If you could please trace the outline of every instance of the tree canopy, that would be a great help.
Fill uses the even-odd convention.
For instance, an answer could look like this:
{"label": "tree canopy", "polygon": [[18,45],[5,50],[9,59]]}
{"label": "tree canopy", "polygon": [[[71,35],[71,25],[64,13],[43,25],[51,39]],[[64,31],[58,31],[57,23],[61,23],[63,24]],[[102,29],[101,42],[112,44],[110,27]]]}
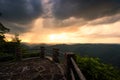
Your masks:
{"label": "tree canopy", "polygon": [[[5,39],[5,35],[3,35],[11,30],[7,28],[0,22],[0,43],[1,43],[5,42],[4,37]],[[0,12],[0,17],[2,15]]]}
{"label": "tree canopy", "polygon": [[88,80],[120,80],[120,70],[116,68],[111,65],[105,64],[101,62],[99,58],[85,57],[83,57],[77,56],[77,63],[79,67],[87,79]]}
{"label": "tree canopy", "polygon": [[[10,29],[6,28],[0,21],[0,34],[3,34],[10,31]],[[0,12],[0,17],[2,15]]]}
{"label": "tree canopy", "polygon": [[8,28],[4,27],[2,23],[0,21],[0,34],[3,34],[10,31]]}

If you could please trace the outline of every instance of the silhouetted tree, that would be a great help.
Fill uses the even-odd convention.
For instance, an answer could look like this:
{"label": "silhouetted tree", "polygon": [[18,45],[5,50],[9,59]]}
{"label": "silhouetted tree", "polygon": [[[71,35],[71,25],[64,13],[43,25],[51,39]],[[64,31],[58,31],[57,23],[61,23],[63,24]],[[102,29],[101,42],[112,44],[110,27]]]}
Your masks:
{"label": "silhouetted tree", "polygon": [[[4,26],[0,21],[0,43],[1,43],[5,42],[4,37],[5,39],[5,35],[3,35],[11,30],[5,27]],[[1,17],[1,12],[0,15]]]}
{"label": "silhouetted tree", "polygon": [[12,37],[12,42],[15,42],[20,43],[21,40],[19,38],[19,34],[15,34],[14,37],[13,39]]}

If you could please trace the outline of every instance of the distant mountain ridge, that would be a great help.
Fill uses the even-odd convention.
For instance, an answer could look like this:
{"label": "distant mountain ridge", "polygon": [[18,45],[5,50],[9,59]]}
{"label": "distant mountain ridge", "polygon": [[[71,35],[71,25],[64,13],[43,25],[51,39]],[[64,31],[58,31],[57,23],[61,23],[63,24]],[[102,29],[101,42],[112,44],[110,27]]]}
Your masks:
{"label": "distant mountain ridge", "polygon": [[[80,54],[82,56],[97,57],[99,58],[105,63],[111,64],[120,68],[120,44],[70,44],[72,45],[64,44],[60,44],[52,45],[42,44],[42,46],[43,46],[47,47],[45,48],[49,50],[53,48],[58,48],[63,52],[73,52],[77,54]],[[31,48],[39,48],[41,45],[41,44],[36,45],[38,44],[34,45],[30,45],[34,47]]]}

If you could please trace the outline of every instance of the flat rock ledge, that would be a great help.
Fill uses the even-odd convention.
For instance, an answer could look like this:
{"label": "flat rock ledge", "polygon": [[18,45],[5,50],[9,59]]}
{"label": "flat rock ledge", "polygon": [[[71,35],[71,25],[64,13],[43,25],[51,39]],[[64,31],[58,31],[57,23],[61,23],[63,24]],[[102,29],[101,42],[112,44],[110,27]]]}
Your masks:
{"label": "flat rock ledge", "polygon": [[57,65],[48,59],[34,58],[35,59],[30,58],[32,59],[27,59],[22,61],[16,62],[6,62],[0,63],[0,80],[64,80],[63,77],[63,76],[60,70]]}

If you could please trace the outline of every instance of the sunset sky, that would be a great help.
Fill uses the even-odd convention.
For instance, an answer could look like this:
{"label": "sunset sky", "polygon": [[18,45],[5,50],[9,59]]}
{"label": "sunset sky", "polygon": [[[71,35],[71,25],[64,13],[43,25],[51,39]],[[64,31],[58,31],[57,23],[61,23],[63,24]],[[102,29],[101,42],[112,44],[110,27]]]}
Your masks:
{"label": "sunset sky", "polygon": [[0,18],[0,22],[6,27],[10,29],[10,31],[6,36],[9,41],[13,36],[13,34],[17,34],[21,35],[19,36],[22,41],[22,42],[35,43],[119,43],[120,45],[120,0],[0,0],[0,13],[1,11],[2,15]]}

